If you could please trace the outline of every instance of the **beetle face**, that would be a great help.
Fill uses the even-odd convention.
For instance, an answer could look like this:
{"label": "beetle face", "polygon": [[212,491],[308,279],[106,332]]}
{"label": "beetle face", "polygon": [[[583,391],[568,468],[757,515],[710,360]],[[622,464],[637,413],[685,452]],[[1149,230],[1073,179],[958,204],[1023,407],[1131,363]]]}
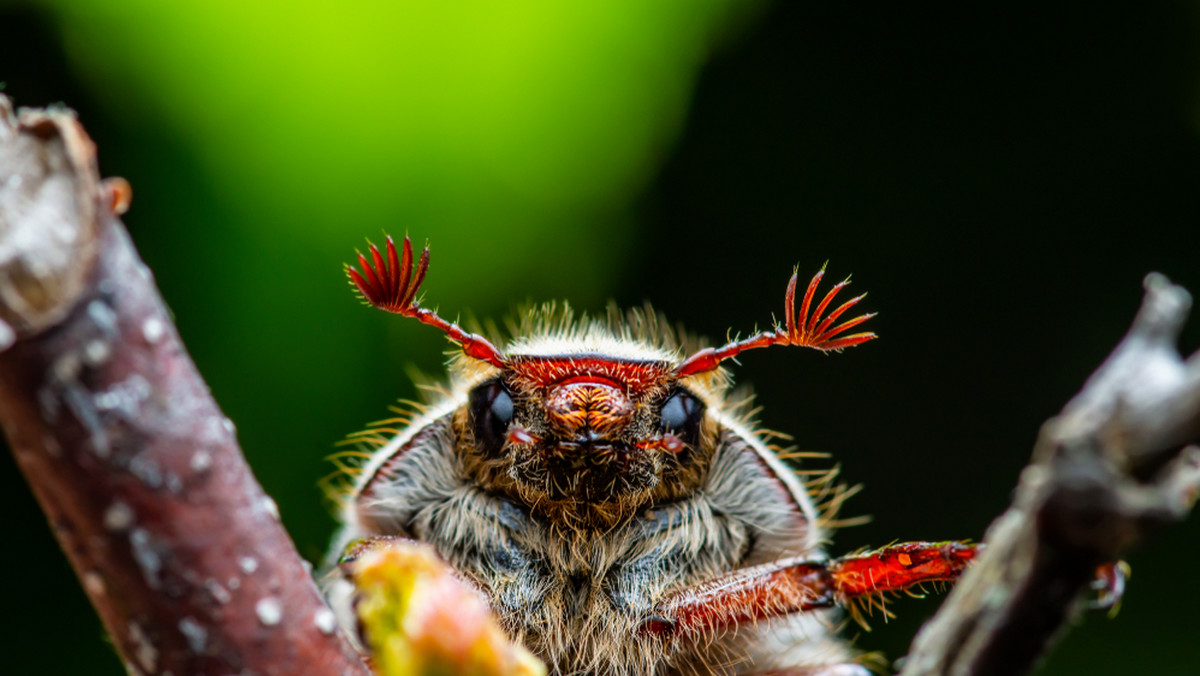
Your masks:
{"label": "beetle face", "polygon": [[[674,492],[679,486],[663,487],[667,483],[688,479],[712,451],[701,430],[706,407],[695,394],[676,383],[671,362],[659,359],[618,358],[594,352],[548,356],[524,355],[511,357],[511,367],[473,387],[468,397],[463,453],[477,459],[479,481],[520,498],[522,502],[581,513],[593,508],[610,512],[625,512],[637,508],[657,492]],[[584,341],[563,340],[567,346]]]}

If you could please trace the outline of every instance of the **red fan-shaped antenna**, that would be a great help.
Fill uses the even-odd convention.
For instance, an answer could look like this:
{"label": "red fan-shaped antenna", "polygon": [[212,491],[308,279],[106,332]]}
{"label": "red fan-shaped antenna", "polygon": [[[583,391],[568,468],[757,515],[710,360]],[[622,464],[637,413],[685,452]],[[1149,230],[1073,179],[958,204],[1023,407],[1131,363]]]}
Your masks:
{"label": "red fan-shaped antenna", "polygon": [[682,377],[715,370],[722,362],[748,350],[778,345],[807,347],[823,351],[838,350],[860,344],[876,338],[876,334],[867,332],[843,335],[847,331],[869,320],[875,313],[862,314],[839,324],[835,323],[844,313],[863,299],[866,293],[847,300],[825,315],[826,311],[836,296],[849,282],[849,278],[834,285],[825,295],[810,315],[810,308],[817,288],[826,271],[823,266],[811,280],[802,299],[797,320],[795,301],[798,272],[794,270],[788,284],[785,296],[785,325],[739,341],[732,341],[721,347],[700,350],[683,361],[675,370],[676,375]]}
{"label": "red fan-shaped antenna", "polygon": [[429,309],[421,308],[416,296],[428,270],[430,255],[428,247],[424,248],[413,272],[413,251],[410,239],[406,236],[403,241],[402,254],[398,254],[392,237],[386,236],[386,261],[377,247],[368,241],[371,261],[360,252],[357,257],[362,272],[350,265],[345,266],[348,277],[363,299],[370,305],[388,312],[414,318],[422,323],[436,327],[446,333],[449,339],[460,345],[466,355],[492,364],[500,368],[505,367],[505,357],[493,344],[478,334],[468,333],[455,323],[448,322]]}

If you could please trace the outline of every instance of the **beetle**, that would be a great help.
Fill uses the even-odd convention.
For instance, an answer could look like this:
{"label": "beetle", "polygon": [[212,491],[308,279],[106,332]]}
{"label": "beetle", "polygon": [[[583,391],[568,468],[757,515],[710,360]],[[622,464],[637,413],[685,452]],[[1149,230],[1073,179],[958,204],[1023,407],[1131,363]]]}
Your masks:
{"label": "beetle", "polygon": [[[413,540],[429,544],[467,584],[482,592],[507,634],[545,661],[552,674],[766,674],[845,676],[867,674],[860,655],[835,633],[841,608],[873,608],[887,594],[957,578],[980,550],[969,542],[912,542],[830,559],[820,549],[831,522],[801,481],[729,392],[732,380],[723,365],[745,351],[782,345],[834,352],[876,339],[874,332],[853,332],[874,314],[843,319],[865,296],[834,303],[849,280],[835,284],[817,300],[824,267],[799,294],[795,270],[786,287],[783,325],[720,346],[700,348],[651,311],[609,312],[605,319],[589,320],[561,307],[533,310],[503,348],[421,306],[417,296],[429,267],[429,247],[416,258],[408,236],[399,248],[389,236],[382,252],[374,245],[345,271],[365,303],[437,328],[461,349],[449,363],[450,383],[442,398],[398,429],[374,428],[358,436],[379,446],[358,472],[341,508],[344,526],[330,553],[344,568],[366,549]],[[329,596],[345,626],[354,628],[352,573],[336,574]]]}

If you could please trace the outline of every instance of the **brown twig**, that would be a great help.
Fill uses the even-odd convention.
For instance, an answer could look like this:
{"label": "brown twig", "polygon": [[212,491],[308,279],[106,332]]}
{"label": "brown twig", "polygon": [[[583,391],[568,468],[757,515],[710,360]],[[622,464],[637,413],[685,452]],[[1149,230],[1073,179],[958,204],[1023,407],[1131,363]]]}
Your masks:
{"label": "brown twig", "polygon": [[1145,300],[1128,334],[1060,415],[1045,423],[1037,443],[1032,464],[1023,471],[1012,507],[989,528],[986,553],[959,583],[935,617],[918,633],[901,675],[1006,676],[1028,672],[1070,619],[1079,613],[1096,565],[1119,558],[1154,528],[1187,516],[1200,488],[1200,448],[1188,445],[1200,440],[1200,353],[1183,361],[1174,344],[1192,303],[1188,293],[1156,273],[1145,278]]}
{"label": "brown twig", "polygon": [[280,522],[274,504],[255,481],[238,448],[231,423],[220,412],[183,347],[145,265],[140,261],[117,216],[129,198],[126,183],[99,181],[93,146],[69,110],[23,111],[15,118],[6,98],[0,99],[0,420],[18,463],[131,674],[370,674],[343,636]]}

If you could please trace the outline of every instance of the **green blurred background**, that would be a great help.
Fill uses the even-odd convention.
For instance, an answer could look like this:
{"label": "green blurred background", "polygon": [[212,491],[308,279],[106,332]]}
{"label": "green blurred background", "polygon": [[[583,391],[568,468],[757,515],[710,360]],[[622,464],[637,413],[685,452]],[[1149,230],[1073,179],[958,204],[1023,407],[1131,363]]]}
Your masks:
{"label": "green blurred background", "polygon": [[[866,290],[883,340],[832,358],[784,351],[747,355],[736,375],[756,386],[767,425],[793,434],[804,449],[830,451],[864,492],[847,509],[876,519],[836,535],[834,553],[899,539],[977,538],[1005,505],[1041,422],[1058,410],[1117,341],[1138,306],[1142,275],[1156,269],[1200,293],[1200,13],[1194,1],[1013,3],[987,9],[948,4],[869,2],[394,2],[292,3],[0,0],[0,80],[17,105],[74,107],[100,148],[101,173],[128,177],[136,194],[126,222],[171,307],[193,357],[237,429],[246,454],[305,556],[317,561],[334,526],[317,487],[335,442],[413,392],[408,369],[437,374],[447,345],[439,333],[359,306],[339,268],[366,236],[408,232],[434,246],[426,297],[450,315],[503,319],[519,302],[566,298],[586,310],[650,300],[673,319],[711,337],[764,324],[778,312],[789,268],[849,273]],[[8,515],[3,577],[10,583],[4,674],[119,674],[122,669],[7,452],[0,455],[0,504]],[[1050,659],[1043,674],[1197,673],[1200,527],[1195,520],[1165,532],[1134,556],[1130,595],[1116,620],[1088,616]],[[897,658],[937,600],[898,602],[898,618],[857,640]],[[1200,345],[1199,319],[1182,339],[1187,352]]]}

